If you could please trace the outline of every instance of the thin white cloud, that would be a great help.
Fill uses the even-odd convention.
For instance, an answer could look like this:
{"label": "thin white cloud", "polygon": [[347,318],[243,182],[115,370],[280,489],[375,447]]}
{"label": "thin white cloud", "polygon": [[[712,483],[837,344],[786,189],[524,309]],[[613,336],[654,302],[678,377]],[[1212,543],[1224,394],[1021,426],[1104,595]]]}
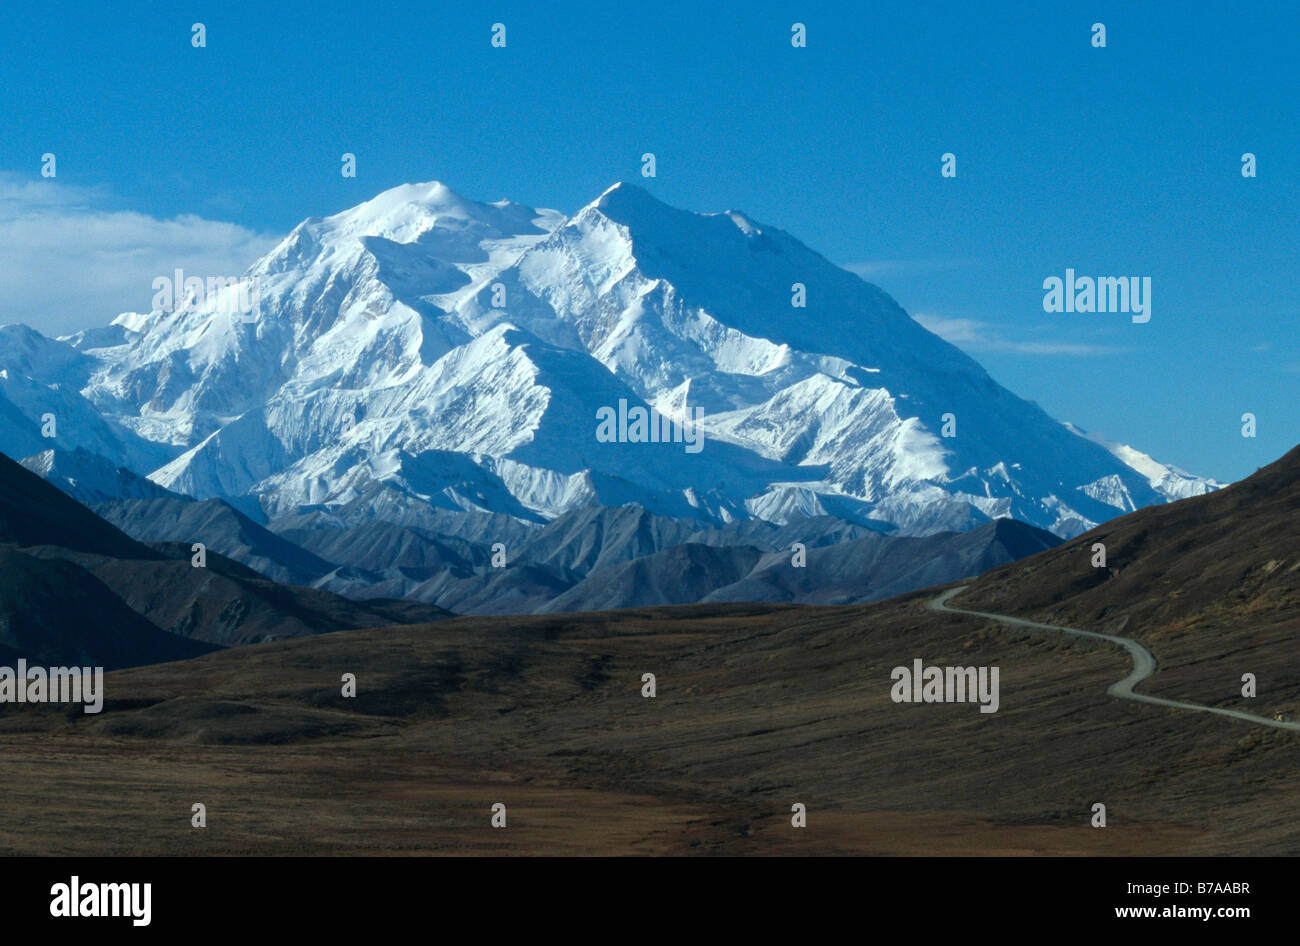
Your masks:
{"label": "thin white cloud", "polygon": [[1054,340],[1042,341],[1031,341],[1007,339],[993,326],[978,320],[962,318],[950,318],[921,313],[912,316],[925,328],[959,347],[975,351],[1009,352],[1030,355],[1087,357],[1120,353],[1126,349],[1116,347]]}
{"label": "thin white cloud", "polygon": [[842,268],[854,273],[866,280],[871,280],[888,276],[903,277],[914,276],[965,268],[975,265],[977,260],[965,258],[935,257],[919,259],[893,259],[857,261],[843,264]]}
{"label": "thin white cloud", "polygon": [[922,313],[916,313],[912,317],[928,330],[954,344],[967,344],[980,342],[987,336],[986,324],[972,319],[956,318],[948,318]]}
{"label": "thin white cloud", "polygon": [[0,325],[19,321],[51,336],[106,324],[122,311],[147,311],[153,297],[152,280],[180,268],[188,274],[206,276],[239,276],[279,239],[232,223],[210,220],[192,214],[164,219],[114,207],[111,195],[103,189],[68,186],[52,181],[33,181],[0,172]]}

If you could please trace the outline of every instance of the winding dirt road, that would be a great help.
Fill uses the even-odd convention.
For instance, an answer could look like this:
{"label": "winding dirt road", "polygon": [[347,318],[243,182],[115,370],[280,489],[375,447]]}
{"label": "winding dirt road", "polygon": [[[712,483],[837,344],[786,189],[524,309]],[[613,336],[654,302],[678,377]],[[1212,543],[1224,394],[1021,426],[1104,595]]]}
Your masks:
{"label": "winding dirt road", "polygon": [[1106,691],[1111,696],[1150,704],[1224,716],[1259,725],[1300,732],[1300,722],[1282,721],[1254,714],[1141,694],[1134,691],[1135,686],[1152,675],[1158,665],[1155,656],[1141,644],[1130,638],[1035,622],[1011,616],[949,607],[947,602],[968,586],[960,586],[944,592],[927,603],[926,607],[931,610],[983,618],[1010,626],[1021,627],[1036,631],[1057,633],[1103,641],[1122,647],[1132,657],[1134,668],[1128,676],[1110,686]]}

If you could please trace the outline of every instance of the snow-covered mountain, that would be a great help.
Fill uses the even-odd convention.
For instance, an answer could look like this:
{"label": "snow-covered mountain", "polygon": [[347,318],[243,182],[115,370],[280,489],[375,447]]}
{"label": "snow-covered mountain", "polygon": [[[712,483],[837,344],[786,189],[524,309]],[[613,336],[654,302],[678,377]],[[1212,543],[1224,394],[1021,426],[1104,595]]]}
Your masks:
{"label": "snow-covered mountain", "polygon": [[[220,497],[273,518],[320,506],[345,521],[421,522],[430,508],[487,511],[539,523],[580,507],[635,503],[657,514],[720,523],[757,516],[780,524],[801,516],[831,515],[903,534],[923,535],[1008,515],[1068,537],[1124,511],[1214,489],[1218,484],[1162,465],[1133,449],[1095,441],[999,386],[976,362],[911,319],[886,293],[834,265],[789,235],[734,211],[704,215],[670,208],[635,186],[617,184],[571,217],[508,202],[476,203],[434,183],[400,186],[341,214],[305,220],[247,273],[259,286],[260,312],[247,322],[221,293],[188,296],[171,310],[122,314],[107,327],[52,341],[20,326],[0,330],[0,415],[15,414],[0,449],[22,456],[50,447],[33,426],[47,409],[60,418],[59,449],[83,447],[147,475],[160,486],[201,499]],[[597,435],[598,411],[634,418],[639,407],[654,419],[697,420],[704,447],[693,453],[684,442],[611,442]],[[799,284],[807,306],[791,304]],[[948,413],[956,434],[943,436]]]}

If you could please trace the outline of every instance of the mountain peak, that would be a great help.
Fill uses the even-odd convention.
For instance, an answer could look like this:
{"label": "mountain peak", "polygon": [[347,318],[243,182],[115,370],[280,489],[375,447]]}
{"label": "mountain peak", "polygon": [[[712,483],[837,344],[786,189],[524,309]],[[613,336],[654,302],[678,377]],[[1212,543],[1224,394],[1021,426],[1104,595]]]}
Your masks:
{"label": "mountain peak", "polygon": [[608,188],[595,200],[588,207],[599,211],[616,222],[627,223],[632,219],[649,214],[693,215],[688,211],[679,210],[659,200],[642,187],[620,180]]}
{"label": "mountain peak", "polygon": [[798,242],[779,230],[762,226],[741,211],[700,212],[681,209],[661,200],[642,187],[626,182],[617,182],[573,217],[575,221],[596,215],[627,229],[642,246],[670,247],[685,240],[700,247],[709,246],[711,250],[703,254],[703,260],[717,263],[710,251],[726,252],[724,245],[743,255],[759,250],[766,250]]}
{"label": "mountain peak", "polygon": [[403,184],[385,191],[371,199],[322,221],[324,227],[345,236],[378,236],[400,243],[412,242],[428,230],[450,222],[461,225],[471,222],[495,224],[500,212],[498,208],[465,199],[441,182],[432,181],[423,183]]}
{"label": "mountain peak", "polygon": [[677,208],[657,198],[643,187],[621,180],[608,188],[587,207],[598,210],[610,219],[626,225],[643,224],[653,219],[665,222],[691,220],[728,220],[747,237],[760,236],[764,231],[758,224],[742,211],[731,209],[721,212],[696,212]]}
{"label": "mountain peak", "polygon": [[556,211],[540,210],[507,200],[485,203],[465,198],[442,182],[434,181],[398,185],[346,210],[324,218],[308,218],[297,230],[308,230],[314,238],[341,242],[348,245],[364,237],[377,237],[401,244],[426,242],[431,232],[461,235],[469,241],[543,235],[559,223],[561,216]]}
{"label": "mountain peak", "polygon": [[373,214],[380,213],[395,207],[410,205],[417,205],[433,210],[446,210],[467,209],[472,202],[464,198],[441,181],[432,181],[401,184],[384,191],[344,213],[363,211]]}

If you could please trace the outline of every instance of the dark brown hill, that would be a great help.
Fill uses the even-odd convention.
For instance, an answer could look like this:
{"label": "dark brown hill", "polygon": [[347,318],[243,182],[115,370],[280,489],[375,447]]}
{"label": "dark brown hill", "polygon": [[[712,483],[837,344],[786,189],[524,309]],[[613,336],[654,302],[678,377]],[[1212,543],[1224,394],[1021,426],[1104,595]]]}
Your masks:
{"label": "dark brown hill", "polygon": [[225,645],[276,640],[331,631],[444,619],[450,613],[431,604],[383,599],[356,601],[325,591],[277,583],[214,552],[207,552],[207,568],[192,567],[190,543],[147,545],[135,541],[48,482],[0,454],[0,655],[57,665],[72,663],[122,667],[195,656]]}
{"label": "dark brown hill", "polygon": [[[1048,620],[1050,615],[1087,626],[1127,617],[1128,627],[1157,628],[1215,621],[1215,615],[1300,613],[1300,450],[1299,446],[1274,463],[1220,491],[1166,505],[1148,507],[1107,522],[1057,548],[986,572],[960,597],[961,606]],[[1094,544],[1105,545],[1106,568],[1093,567]]]}
{"label": "dark brown hill", "polygon": [[70,561],[47,561],[0,545],[0,665],[13,666],[20,657],[35,665],[54,666],[64,665],[101,666],[109,669],[195,657],[214,650],[215,646],[166,633],[132,609],[90,573]]}
{"label": "dark brown hill", "polygon": [[120,558],[157,559],[158,554],[125,534],[55,487],[0,453],[0,543],[21,547],[41,545],[50,545]]}

